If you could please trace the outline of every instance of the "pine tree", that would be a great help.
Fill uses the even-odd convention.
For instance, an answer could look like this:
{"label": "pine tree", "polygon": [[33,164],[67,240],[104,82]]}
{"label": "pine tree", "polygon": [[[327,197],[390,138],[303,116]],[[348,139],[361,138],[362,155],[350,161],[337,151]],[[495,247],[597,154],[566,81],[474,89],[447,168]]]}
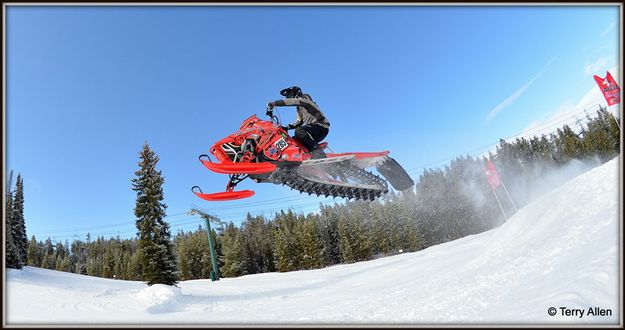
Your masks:
{"label": "pine tree", "polygon": [[79,240],[73,242],[71,246],[71,255],[73,263],[73,269],[76,274],[83,274],[83,275],[87,274],[86,268],[87,262],[87,255],[86,246],[84,242]]}
{"label": "pine tree", "polygon": [[253,217],[248,213],[245,220],[242,223],[242,232],[245,237],[245,239],[250,257],[250,273],[261,273],[275,270],[274,258],[273,254],[274,246],[273,235],[272,230],[269,224],[263,216],[259,216]]}
{"label": "pine tree", "polygon": [[607,124],[613,146],[612,155],[616,155],[620,153],[620,127],[618,122],[619,120],[615,115],[609,112],[603,107],[604,117],[607,122]]}
{"label": "pine tree", "polygon": [[55,249],[56,257],[60,257],[61,259],[61,260],[65,258],[66,254],[65,247],[61,242],[57,242]]}
{"label": "pine tree", "polygon": [[560,164],[565,163],[572,159],[581,159],[584,153],[584,147],[580,138],[568,125],[564,125],[562,129],[557,128],[557,135],[556,144],[558,152],[558,157],[562,163]]}
{"label": "pine tree", "polygon": [[324,258],[324,249],[321,238],[317,230],[314,217],[309,217],[305,219],[301,218],[298,222],[297,231],[299,238],[300,248],[302,252],[301,261],[301,269],[315,269],[325,265]]}
{"label": "pine tree", "polygon": [[250,261],[245,242],[244,236],[239,229],[235,227],[233,223],[229,223],[224,230],[223,243],[223,252],[224,264],[221,272],[224,277],[234,277],[248,274],[248,270],[250,269]]}
{"label": "pine tree", "polygon": [[127,278],[130,279],[135,280],[139,280],[143,278],[142,271],[142,259],[141,254],[139,250],[137,250],[137,252],[133,254],[129,261],[129,264],[127,268],[127,273],[128,271]]}
{"label": "pine tree", "polygon": [[7,192],[7,196],[5,206],[5,211],[6,219],[5,217],[6,238],[5,245],[6,257],[5,264],[7,268],[20,269],[19,254],[18,249],[14,235],[14,226],[15,228],[13,213],[13,196],[9,186],[9,191]]}
{"label": "pine tree", "polygon": [[597,155],[601,161],[606,161],[618,154],[620,141],[619,131],[614,118],[604,107],[597,111],[597,117],[592,119],[588,116],[588,127],[587,134],[584,134],[582,142],[588,156],[592,156]]}
{"label": "pine tree", "polygon": [[324,249],[326,260],[326,264],[337,264],[341,262],[340,239],[338,231],[338,212],[336,207],[333,207],[324,205],[320,205],[320,212],[321,216],[318,222],[319,229],[323,240]]}
{"label": "pine tree", "polygon": [[370,259],[373,255],[371,248],[370,236],[371,231],[368,225],[365,213],[362,209],[366,202],[347,202],[349,212],[345,212],[339,219],[338,227],[343,261],[350,263],[353,262],[362,261]]}
{"label": "pine tree", "polygon": [[190,234],[189,240],[190,244],[189,245],[188,254],[192,278],[196,279],[205,278],[205,279],[210,278],[210,274],[212,270],[212,266],[210,254],[210,248],[208,242],[208,235],[205,229],[200,225],[196,231]]}
{"label": "pine tree", "polygon": [[[219,232],[212,230],[215,247],[215,253],[216,255],[219,272],[221,275],[221,269],[222,269],[224,265],[223,260],[224,253],[223,248],[223,227],[224,223],[220,223],[222,228],[218,228]],[[212,268],[212,261],[211,263],[211,270]],[[208,251],[208,255],[210,256],[210,254]],[[210,271],[207,273],[210,274]]]}
{"label": "pine tree", "polygon": [[407,251],[415,251],[419,250],[421,246],[421,242],[416,224],[416,212],[415,208],[416,202],[416,194],[411,190],[402,192],[402,196],[398,199],[397,206],[398,214],[399,216],[398,225],[392,226],[396,229],[392,231],[392,235],[400,238],[393,240],[400,244],[393,244],[397,252],[400,250]]}
{"label": "pine tree", "polygon": [[103,269],[102,276],[106,278],[112,278],[115,273],[114,270],[115,270],[114,257],[113,251],[111,245],[108,245],[102,259],[103,261]]}
{"label": "pine tree", "polygon": [[140,154],[139,170],[135,172],[136,177],[132,181],[132,189],[136,192],[137,198],[134,213],[137,218],[136,225],[139,232],[139,250],[141,255],[143,280],[149,285],[158,284],[175,285],[178,280],[178,272],[168,223],[164,221],[166,205],[161,201],[164,199],[162,186],[164,182],[161,171],[157,171],[155,167],[159,159],[146,142]]}
{"label": "pine tree", "polygon": [[188,257],[188,250],[187,246],[189,239],[183,234],[178,234],[175,239],[177,251],[177,255],[179,256],[178,263],[179,268],[180,272],[180,280],[189,280],[194,278],[191,276]]}
{"label": "pine tree", "polygon": [[278,216],[276,218],[276,228],[274,232],[276,268],[279,272],[291,271],[300,269],[302,256],[301,247],[297,240],[296,227],[296,218],[291,209],[286,214],[283,212]]}
{"label": "pine tree", "polygon": [[13,240],[17,249],[18,257],[18,268],[20,269],[27,263],[27,256],[28,240],[26,233],[24,214],[24,203],[23,180],[20,173],[18,175],[16,183],[15,195],[13,199],[12,223],[13,225]]}
{"label": "pine tree", "polygon": [[41,266],[42,258],[42,254],[35,236],[33,234],[30,241],[29,242],[28,249],[27,264],[30,265],[38,267],[40,264]]}
{"label": "pine tree", "polygon": [[51,239],[48,237],[43,246],[42,262],[40,267],[42,268],[51,269],[55,269],[54,244],[53,246]]}

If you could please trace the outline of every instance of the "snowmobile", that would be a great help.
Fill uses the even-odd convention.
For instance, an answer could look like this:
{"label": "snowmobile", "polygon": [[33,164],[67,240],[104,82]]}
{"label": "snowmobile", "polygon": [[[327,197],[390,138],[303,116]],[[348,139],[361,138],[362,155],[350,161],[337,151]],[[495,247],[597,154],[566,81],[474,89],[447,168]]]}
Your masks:
{"label": "snowmobile", "polygon": [[[205,193],[197,186],[192,187],[192,192],[200,198],[209,201],[227,201],[251,197],[256,193],[251,190],[234,190],[237,184],[248,178],[258,183],[267,182],[287,186],[298,191],[319,196],[329,196],[360,200],[374,200],[388,192],[387,180],[396,190],[403,191],[413,186],[414,182],[398,162],[389,156],[389,151],[369,152],[326,153],[326,158],[313,159],[312,154],[298,139],[289,135],[281,126],[279,117],[272,113],[267,113],[271,120],[263,120],[254,115],[244,120],[240,126],[238,131],[216,142],[210,149],[210,153],[217,159],[215,163],[208,154],[199,155],[199,160],[206,168],[217,173],[230,175],[224,192],[212,193]],[[385,179],[366,170],[369,167],[374,167]],[[321,142],[317,148],[330,149],[327,142]]]}

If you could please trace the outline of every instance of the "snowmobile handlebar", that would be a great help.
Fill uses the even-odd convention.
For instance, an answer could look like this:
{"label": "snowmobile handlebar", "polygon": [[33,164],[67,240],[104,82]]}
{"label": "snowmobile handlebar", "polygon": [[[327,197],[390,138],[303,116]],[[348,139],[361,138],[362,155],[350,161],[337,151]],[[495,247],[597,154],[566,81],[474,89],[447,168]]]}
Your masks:
{"label": "snowmobile handlebar", "polygon": [[281,123],[278,117],[273,113],[273,109],[268,108],[266,112],[266,114],[271,120],[271,122],[278,126],[281,126]]}

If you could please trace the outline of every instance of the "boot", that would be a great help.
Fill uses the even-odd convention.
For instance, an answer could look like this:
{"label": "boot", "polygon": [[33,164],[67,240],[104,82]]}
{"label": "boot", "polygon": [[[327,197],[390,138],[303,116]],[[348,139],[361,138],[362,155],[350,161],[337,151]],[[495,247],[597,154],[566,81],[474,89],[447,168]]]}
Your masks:
{"label": "boot", "polygon": [[317,148],[313,150],[311,154],[312,154],[311,160],[312,159],[316,159],[327,158],[327,157],[324,151],[320,148]]}

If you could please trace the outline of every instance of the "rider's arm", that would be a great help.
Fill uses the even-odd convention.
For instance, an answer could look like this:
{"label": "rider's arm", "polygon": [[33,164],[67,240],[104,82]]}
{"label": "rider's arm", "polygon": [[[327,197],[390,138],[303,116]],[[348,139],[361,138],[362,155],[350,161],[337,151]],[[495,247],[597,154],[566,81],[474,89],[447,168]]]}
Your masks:
{"label": "rider's arm", "polygon": [[[268,108],[272,108],[277,106],[281,106],[300,105],[297,103],[291,102],[291,100],[296,100],[294,99],[287,99],[283,100],[278,100],[271,102],[268,103]],[[298,111],[297,110],[296,121],[284,127],[285,130],[289,130],[301,126],[303,123]]]}
{"label": "rider's arm", "polygon": [[[287,99],[270,102],[275,106],[300,106],[307,110],[306,111],[317,119],[317,121],[322,122],[326,120],[324,116],[318,108],[313,102],[306,99],[300,98],[287,98]],[[298,121],[300,121],[301,126],[301,121],[298,117]]]}

